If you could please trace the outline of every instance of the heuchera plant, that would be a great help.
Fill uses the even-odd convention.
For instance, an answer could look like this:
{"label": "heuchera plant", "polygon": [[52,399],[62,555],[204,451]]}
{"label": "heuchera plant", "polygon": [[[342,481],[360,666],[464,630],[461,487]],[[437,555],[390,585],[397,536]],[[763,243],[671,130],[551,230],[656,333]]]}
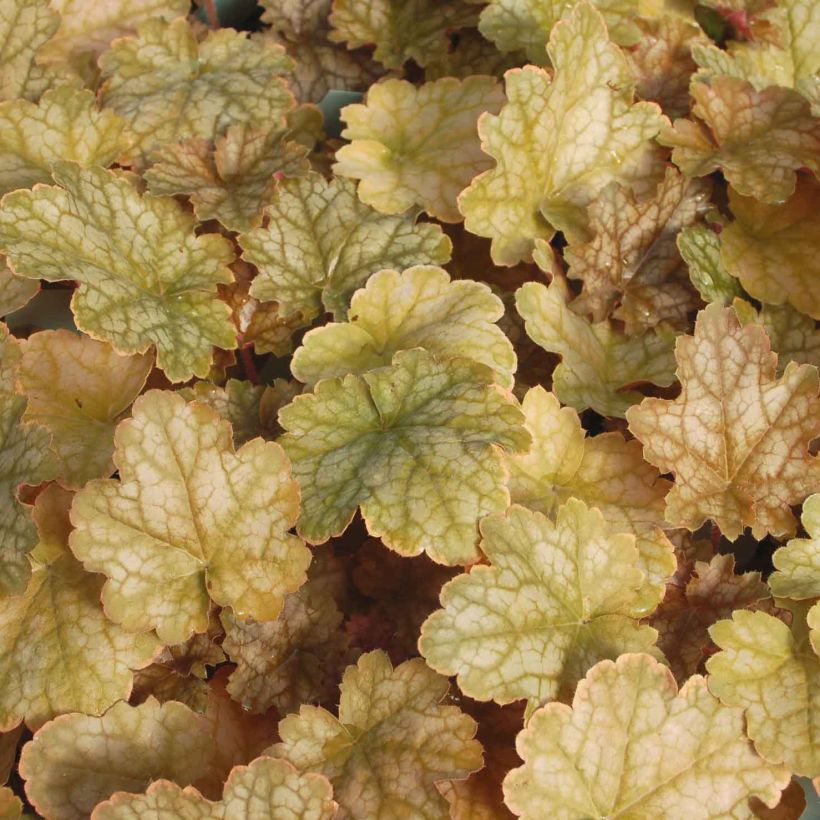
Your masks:
{"label": "heuchera plant", "polygon": [[0,818],[258,820],[481,820],[577,818],[799,818],[820,766],[820,1],[798,0],[278,0],[190,4],[188,0],[0,0],[0,463]]}

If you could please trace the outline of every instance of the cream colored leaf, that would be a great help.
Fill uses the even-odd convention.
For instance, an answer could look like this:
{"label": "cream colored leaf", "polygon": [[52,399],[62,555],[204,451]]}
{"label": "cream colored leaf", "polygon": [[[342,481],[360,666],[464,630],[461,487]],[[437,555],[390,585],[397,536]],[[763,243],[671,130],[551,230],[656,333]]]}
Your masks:
{"label": "cream colored leaf", "polygon": [[20,503],[17,493],[22,484],[35,485],[55,477],[58,466],[50,449],[50,436],[47,430],[37,424],[24,422],[23,418],[27,405],[26,397],[14,389],[21,353],[17,342],[4,324],[0,323],[0,596],[23,594],[31,574],[27,554],[37,542],[37,536],[29,508]]}
{"label": "cream colored leaf", "polygon": [[702,666],[711,645],[707,629],[720,619],[731,616],[733,610],[747,607],[769,597],[769,590],[757,571],[735,575],[734,558],[730,555],[715,555],[710,562],[696,562],[692,576],[684,587],[670,585],[665,597],[660,606],[648,621],[659,632],[658,643],[678,681],[685,682],[691,675],[703,672]]}
{"label": "cream colored leaf", "polygon": [[333,694],[338,681],[336,672],[344,645],[344,636],[341,630],[342,616],[329,592],[320,585],[309,580],[302,588],[286,597],[283,609],[276,621],[262,622],[238,620],[230,610],[223,610],[221,617],[226,633],[223,646],[231,660],[238,665],[228,681],[228,692],[249,711],[259,713],[274,707],[283,715],[297,710],[301,704],[321,702]]}
{"label": "cream colored leaf", "polygon": [[438,356],[460,356],[481,362],[494,370],[498,383],[507,388],[512,388],[516,359],[512,344],[496,323],[503,316],[504,305],[485,284],[469,280],[451,281],[447,272],[439,267],[417,266],[403,271],[383,270],[373,274],[364,287],[352,296],[348,323],[330,323],[307,333],[292,359],[291,370],[296,378],[311,386],[321,379],[361,373],[390,363],[395,352],[420,346]]}
{"label": "cream colored leaf", "polygon": [[696,120],[676,120],[673,126],[665,125],[659,137],[660,142],[673,148],[672,159],[687,176],[705,176],[720,168],[727,180],[740,193],[775,205],[792,195],[795,188],[796,170],[804,167],[820,175],[820,120],[812,117],[808,101],[795,91],[780,87],[769,87],[759,92],[743,79],[720,75],[707,82],[696,79],[691,83],[690,92],[695,101],[692,111]]}
{"label": "cream colored leaf", "polygon": [[19,373],[20,383],[29,400],[24,418],[39,423],[51,432],[53,448],[59,461],[59,477],[67,487],[79,488],[90,479],[108,477],[113,473],[114,427],[126,415],[131,404],[141,390],[152,366],[152,357],[147,354],[129,357],[120,356],[108,345],[65,330],[37,332],[22,342],[22,356]]}
{"label": "cream colored leaf", "polygon": [[504,511],[509,501],[501,449],[516,453],[528,448],[531,436],[523,429],[523,416],[513,397],[494,384],[491,369],[467,359],[439,359],[418,348],[396,354],[391,365],[356,376],[321,381],[313,394],[300,396],[279,412],[280,423],[287,432],[280,440],[294,465],[294,475],[301,485],[303,507],[298,531],[312,543],[321,543],[345,530],[359,506],[370,533],[381,538],[388,547],[403,555],[416,555],[424,550],[437,562],[451,565],[471,562],[477,558],[478,520],[488,513]]}
{"label": "cream colored leaf", "polygon": [[240,616],[268,620],[278,616],[285,595],[301,586],[311,554],[299,539],[288,533],[298,514],[299,489],[290,476],[290,464],[278,444],[255,438],[234,453],[230,426],[208,407],[199,403],[186,404],[182,397],[166,391],[150,391],[133,404],[133,417],[117,427],[115,457],[120,479],[90,482],[75,498],[71,515],[76,528],[70,547],[87,568],[109,577],[102,594],[108,616],[132,630],[156,629],[163,642],[176,643],[207,629],[209,600],[234,607]]}
{"label": "cream colored leaf", "polygon": [[[634,81],[623,53],[609,41],[602,17],[588,2],[580,2],[552,31],[548,53],[556,70],[553,77],[545,70],[531,66],[506,72],[507,103],[498,116],[484,115],[479,124],[483,150],[496,160],[496,167],[478,176],[460,196],[459,205],[468,231],[493,239],[492,256],[496,264],[511,264],[531,257],[535,239],[550,239],[556,229],[573,231],[585,222],[585,205],[611,180],[630,182],[645,155],[651,152],[650,141],[663,121],[657,105],[645,102],[633,104]],[[583,141],[576,138],[583,131]]]}
{"label": "cream colored leaf", "polygon": [[[573,0],[491,0],[482,11],[479,24],[480,32],[504,52],[524,50],[529,61],[541,65],[548,64],[547,43],[554,26],[573,5]],[[621,45],[631,45],[640,39],[641,33],[636,23],[638,15],[651,16],[660,9],[658,3],[653,0],[599,0],[594,5],[602,15],[613,41]]]}
{"label": "cream colored leaf", "polygon": [[14,100],[20,98],[36,101],[54,80],[54,71],[40,65],[37,60],[45,43],[51,38],[60,25],[60,17],[54,11],[48,0],[1,0],[0,5],[0,100]]}
{"label": "cream colored leaf", "polygon": [[744,708],[749,735],[759,753],[774,763],[782,763],[796,774],[816,778],[820,771],[820,658],[811,645],[809,627],[806,621],[807,606],[794,608],[792,628],[773,616],[763,612],[736,611],[731,620],[720,621],[710,629],[711,638],[722,650],[707,662],[709,688],[725,705]]}
{"label": "cream colored leaf", "polygon": [[818,237],[820,233],[820,183],[812,177],[800,175],[794,194],[784,203],[772,205],[739,195],[729,188],[729,206],[735,219],[724,227],[720,235],[722,263],[730,274],[738,279],[749,294],[762,302],[778,305],[787,301],[799,311],[820,320],[820,293],[817,270]]}
{"label": "cream colored leaf", "polygon": [[388,68],[399,68],[410,58],[422,67],[448,50],[448,30],[474,25],[478,13],[468,0],[373,0],[366,3],[355,0],[334,0],[330,21],[332,28],[328,38],[335,42],[345,42],[350,49],[375,43],[374,57]]}
{"label": "cream colored leaf", "polygon": [[167,21],[176,16],[187,14],[190,7],[187,0],[143,0],[136,4],[123,0],[96,0],[93,4],[83,0],[51,0],[51,5],[59,14],[60,25],[56,33],[43,50],[42,59],[48,62],[60,61],[87,54],[94,58],[106,49],[117,38],[133,33],[141,23],[152,18],[160,18]]}
{"label": "cream colored leaf", "polygon": [[676,352],[682,392],[676,400],[649,398],[627,412],[630,430],[644,444],[644,457],[662,470],[675,473],[675,485],[667,496],[666,520],[674,526],[684,526],[693,531],[711,517],[729,539],[734,541],[747,526],[758,540],[768,533],[778,536],[794,533],[795,523],[789,506],[800,503],[820,482],[820,459],[809,454],[809,443],[820,434],[820,406],[817,368],[790,363],[779,380],[776,376],[776,358],[763,329],[753,324],[741,327],[733,310],[711,303],[698,317],[694,336],[679,336]]}
{"label": "cream colored leaf", "polygon": [[803,507],[802,522],[809,537],[793,539],[785,546],[775,551],[772,558],[776,571],[769,576],[768,582],[773,594],[779,597],[798,599],[807,599],[820,598],[820,494],[814,494],[806,500]]}
{"label": "cream colored leaf", "polygon": [[127,148],[129,141],[123,120],[111,110],[98,110],[93,92],[73,85],[65,85],[46,92],[37,104],[21,99],[0,103],[0,193],[31,187],[37,183],[51,183],[51,163],[62,160],[72,160],[83,166],[97,165],[108,166]]}
{"label": "cream colored leaf", "polygon": [[691,181],[669,168],[652,198],[637,200],[630,188],[612,182],[588,205],[589,227],[593,235],[588,241],[571,241],[565,252],[569,277],[583,280],[583,291],[571,304],[576,311],[591,314],[593,321],[599,322],[611,316],[624,322],[626,333],[633,335],[665,321],[684,328],[688,326],[688,316],[700,303],[689,281],[686,268],[675,244],[678,233],[697,221],[709,207],[709,186],[696,180]]}
{"label": "cream colored leaf", "polygon": [[40,542],[32,552],[33,571],[25,592],[21,596],[0,598],[0,726],[9,729],[23,719],[29,727],[35,729],[58,714],[72,711],[99,714],[116,701],[130,694],[133,669],[147,665],[161,647],[152,636],[130,634],[106,618],[99,599],[103,578],[85,571],[67,549],[68,513],[72,495],[52,484],[37,499],[33,513],[40,530]]}
{"label": "cream colored leaf", "polygon": [[342,179],[327,182],[317,173],[306,177],[282,181],[277,187],[272,205],[267,209],[268,225],[239,236],[244,259],[259,267],[259,273],[251,287],[251,296],[264,301],[277,301],[285,314],[300,311],[312,317],[323,308],[332,311],[337,319],[346,317],[350,298],[372,273],[384,268],[402,269],[411,265],[444,263],[450,259],[451,243],[438,226],[426,223],[416,224],[411,216],[384,216],[359,202],[352,182]]}
{"label": "cream colored leaf", "polygon": [[539,702],[569,698],[575,686],[593,664],[605,658],[616,658],[624,652],[651,650],[658,633],[639,624],[631,615],[644,577],[638,568],[634,535],[612,534],[600,512],[572,498],[557,510],[555,524],[541,514],[514,505],[503,515],[488,516],[481,521],[482,549],[492,566],[479,565],[445,585],[441,594],[442,609],[432,614],[422,627],[419,649],[429,664],[441,674],[457,675],[460,689],[471,697],[505,703],[524,698]]}
{"label": "cream colored leaf", "polygon": [[491,160],[481,149],[476,128],[477,119],[486,112],[497,114],[504,103],[504,90],[495,78],[474,75],[463,80],[447,77],[418,86],[393,78],[370,87],[365,104],[346,105],[341,115],[346,124],[341,136],[351,141],[336,152],[335,174],[359,179],[358,198],[382,213],[399,214],[418,204],[431,215],[445,222],[458,222],[462,219],[455,200],[473,177],[491,166]]}
{"label": "cream colored leaf", "polygon": [[720,238],[714,231],[703,225],[694,225],[684,228],[678,235],[676,241],[678,249],[689,270],[689,278],[705,302],[715,302],[726,305],[731,303],[734,298],[740,295],[741,290],[736,280],[726,270],[720,258]]}
{"label": "cream colored leaf", "polygon": [[697,68],[692,56],[693,47],[708,41],[701,28],[693,20],[671,14],[651,19],[637,19],[635,23],[642,35],[639,41],[626,51],[626,55],[636,83],[636,95],[641,99],[657,102],[665,114],[671,117],[685,116],[689,111],[690,104],[689,91],[690,77]]}
{"label": "cream colored leaf", "polygon": [[245,124],[232,124],[213,144],[205,139],[193,139],[182,143],[165,145],[150,155],[154,165],[144,174],[150,191],[159,195],[182,194],[189,195],[199,220],[217,219],[231,231],[246,231],[260,223],[263,207],[271,201],[278,176],[296,176],[308,171],[307,148],[290,139],[288,129],[253,128]]}
{"label": "cream colored leaf", "polygon": [[261,756],[247,766],[235,767],[225,785],[222,798],[218,803],[207,800],[193,787],[183,788],[167,780],[154,781],[142,796],[119,791],[95,808],[91,820],[145,820],[149,817],[172,817],[184,820],[231,820],[235,818],[274,818],[284,820],[332,820],[337,807],[332,798],[332,788],[327,779],[314,773],[302,774],[285,761]]}
{"label": "cream colored leaf", "polygon": [[0,317],[4,317],[25,306],[40,290],[39,282],[15,275],[11,270],[4,259],[0,256]]}
{"label": "cream colored leaf", "polygon": [[298,715],[289,716],[280,723],[282,742],[269,751],[286,759],[302,771],[316,771],[330,778],[339,807],[338,820],[366,817],[395,816],[442,820],[448,816],[447,804],[435,788],[435,781],[465,777],[482,766],[481,745],[473,739],[477,724],[455,706],[442,704],[449,688],[447,680],[431,671],[420,658],[411,660],[393,668],[385,652],[377,651],[364,654],[355,665],[347,668],[342,683],[338,719],[321,707],[303,706]]}
{"label": "cream colored leaf", "polygon": [[186,786],[207,771],[212,744],[206,719],[181,704],[172,702],[160,705],[156,700],[151,699],[142,705],[133,707],[124,702],[117,703],[100,717],[75,713],[59,717],[44,725],[23,748],[19,769],[26,783],[26,795],[39,813],[53,820],[85,820],[96,805],[118,791],[141,792],[154,780],[165,778]]}
{"label": "cream colored leaf", "polygon": [[639,610],[648,611],[654,608],[663,596],[666,582],[675,570],[675,560],[672,545],[660,529],[664,526],[664,497],[671,484],[659,476],[658,471],[643,460],[639,443],[625,440],[621,434],[614,432],[587,438],[576,413],[572,408],[562,408],[556,397],[539,386],[530,389],[524,396],[522,404],[527,426],[533,436],[533,445],[528,453],[508,456],[506,460],[510,473],[509,485],[512,502],[554,517],[561,503],[572,497],[599,508],[611,533],[627,532],[635,535],[638,552],[637,566],[645,575],[639,598]]}
{"label": "cream colored leaf", "polygon": [[293,64],[280,46],[248,38],[246,34],[230,29],[209,32],[203,41],[198,43],[194,31],[183,17],[167,23],[155,18],[141,25],[137,36],[119,39],[99,58],[103,78],[102,103],[123,116],[136,138],[135,151],[145,154],[164,142],[178,142],[191,137],[214,139],[234,122],[281,128],[285,116],[295,103],[283,77]]}
{"label": "cream colored leaf", "polygon": [[674,381],[674,334],[667,329],[647,332],[639,336],[628,337],[607,321],[593,324],[570,309],[567,303],[567,287],[557,277],[548,287],[536,282],[526,283],[516,293],[516,308],[525,321],[527,335],[547,351],[559,354],[563,360],[552,373],[552,389],[560,400],[580,411],[589,407],[606,416],[622,417],[630,406],[641,400],[642,394],[630,387],[635,384],[652,383],[667,387]]}
{"label": "cream colored leaf", "polygon": [[790,774],[758,757],[745,735],[741,710],[724,707],[709,691],[703,678],[695,676],[679,692],[670,671],[649,656],[632,654],[597,664],[577,688],[571,708],[554,702],[538,710],[518,737],[517,749],[525,764],[509,773],[504,784],[506,803],[524,820],[586,818],[685,817],[690,820],[733,817],[751,820],[754,816],[747,799],[757,795],[766,805],[775,806]]}
{"label": "cream colored leaf", "polygon": [[57,163],[54,176],[60,187],[38,186],[37,190],[22,190],[6,195],[0,208],[0,242],[17,274],[52,281],[75,280],[80,284],[71,301],[77,326],[91,336],[111,343],[120,354],[143,353],[153,344],[157,349],[157,363],[172,381],[185,381],[193,375],[206,376],[211,364],[213,344],[226,349],[236,347],[235,331],[229,319],[227,307],[216,298],[216,284],[233,278],[226,264],[234,257],[229,241],[215,234],[194,235],[194,220],[171,199],[140,195],[129,178],[95,167],[84,170],[74,163]]}

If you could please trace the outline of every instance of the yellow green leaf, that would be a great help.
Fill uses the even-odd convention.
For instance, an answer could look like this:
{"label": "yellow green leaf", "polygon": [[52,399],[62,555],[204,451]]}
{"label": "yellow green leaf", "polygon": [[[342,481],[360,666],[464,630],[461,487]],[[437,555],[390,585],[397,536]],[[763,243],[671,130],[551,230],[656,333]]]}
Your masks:
{"label": "yellow green leaf", "polygon": [[437,562],[451,565],[475,561],[479,519],[488,513],[504,511],[509,501],[501,449],[517,453],[529,447],[530,435],[524,428],[522,412],[511,395],[494,384],[491,369],[467,359],[438,359],[420,348],[397,353],[392,364],[362,375],[321,381],[313,394],[301,395],[279,412],[280,423],[287,432],[280,440],[294,465],[294,475],[301,485],[303,507],[298,530],[310,543],[320,543],[344,531],[359,506],[370,533],[380,537],[388,547],[403,555],[416,555],[424,550]]}
{"label": "yellow green leaf", "polygon": [[776,375],[776,359],[764,330],[756,325],[741,326],[733,310],[713,303],[699,314],[694,336],[679,336],[676,351],[682,394],[675,400],[648,398],[627,412],[630,430],[644,444],[644,456],[650,463],[675,474],[675,484],[666,498],[666,520],[672,525],[695,530],[707,519],[712,519],[730,540],[735,540],[747,526],[758,540],[768,533],[778,536],[793,534],[796,525],[789,505],[798,504],[820,483],[820,459],[809,454],[809,443],[820,435],[820,406],[817,368],[790,363],[779,380]]}
{"label": "yellow green leaf", "polygon": [[768,581],[773,594],[779,597],[797,599],[820,598],[820,494],[814,494],[806,500],[803,507],[802,521],[809,538],[793,538],[787,545],[775,551],[772,558],[776,571],[769,576]]}
{"label": "yellow green leaf", "polygon": [[239,239],[244,259],[259,267],[259,273],[251,285],[251,296],[264,301],[277,301],[285,314],[300,311],[309,316],[315,315],[323,308],[332,311],[337,319],[346,317],[350,297],[373,273],[384,268],[402,269],[413,264],[438,264],[450,260],[451,243],[438,226],[428,223],[416,224],[413,217],[382,215],[360,202],[352,181],[337,179],[327,183],[320,174],[312,173],[305,177],[282,181],[277,187],[273,202],[267,209],[268,225],[241,235]]}
{"label": "yellow green leaf", "polygon": [[[459,207],[466,218],[465,227],[473,233],[492,238],[492,256],[496,264],[511,264],[531,257],[535,239],[550,239],[556,229],[574,231],[585,221],[585,206],[610,180],[628,182],[645,174],[645,156],[652,151],[649,140],[656,135],[663,119],[656,104],[645,102],[633,104],[634,81],[623,53],[608,38],[605,24],[599,13],[587,2],[579,3],[553,28],[548,51],[555,70],[554,75],[532,65],[506,73],[506,93],[509,100],[498,116],[484,115],[479,124],[483,150],[496,160],[496,166],[475,178],[459,199]],[[586,138],[580,142],[576,136],[583,131]]]}
{"label": "yellow green leaf", "polygon": [[638,552],[637,566],[645,575],[640,597],[639,610],[652,610],[662,597],[666,582],[675,569],[673,546],[660,529],[664,526],[664,497],[671,484],[659,476],[658,471],[643,460],[639,443],[614,432],[586,438],[577,414],[572,408],[562,407],[554,395],[537,385],[525,394],[522,404],[527,426],[533,437],[533,445],[528,453],[508,456],[506,460],[510,474],[509,485],[512,502],[554,517],[561,503],[572,497],[600,510],[611,533],[627,532],[635,535]]}
{"label": "yellow green leaf", "polygon": [[52,181],[51,166],[54,161],[70,160],[85,166],[93,165],[108,166],[127,148],[129,141],[123,120],[112,111],[98,109],[93,92],[73,85],[65,85],[46,92],[37,104],[21,99],[0,103],[0,193]]}
{"label": "yellow green leaf", "polygon": [[778,374],[782,374],[789,362],[793,361],[802,364],[810,364],[820,368],[820,330],[813,319],[799,312],[787,303],[780,305],[763,305],[759,312],[748,302],[736,297],[731,304],[742,324],[757,323],[763,327],[771,342],[772,348],[778,355]]}
{"label": "yellow green leaf", "polygon": [[156,629],[163,642],[176,643],[207,629],[209,601],[234,608],[240,617],[270,620],[280,613],[285,595],[303,584],[311,553],[299,539],[288,533],[298,514],[299,489],[290,476],[290,464],[278,444],[255,439],[234,452],[230,426],[208,407],[166,391],[151,391],[134,402],[133,417],[117,427],[114,459],[120,479],[90,482],[75,498],[71,516],[76,527],[70,547],[88,569],[108,576],[102,596],[108,616],[132,630]]}
{"label": "yellow green leaf", "polygon": [[[573,0],[491,0],[482,11],[479,24],[480,32],[504,52],[524,50],[530,62],[543,65],[548,63],[547,43],[554,26],[573,5]],[[649,17],[661,10],[659,3],[654,0],[599,0],[594,5],[602,15],[613,41],[621,45],[632,45],[640,39],[641,33],[636,24],[636,18],[640,15]]]}
{"label": "yellow green leaf", "polygon": [[130,820],[152,817],[184,818],[188,820],[231,820],[235,818],[298,818],[302,820],[332,820],[337,807],[332,798],[332,788],[326,777],[313,773],[301,774],[285,761],[261,756],[248,765],[234,768],[225,784],[222,798],[218,803],[207,800],[193,787],[182,787],[168,780],[155,781],[140,795],[119,791],[97,806],[92,815],[94,820]]}
{"label": "yellow green leaf", "polygon": [[72,711],[99,714],[118,700],[130,694],[133,669],[147,665],[160,647],[154,637],[129,633],[106,618],[100,600],[103,577],[85,571],[67,548],[71,494],[51,484],[37,499],[33,513],[40,532],[40,542],[32,552],[33,572],[23,595],[0,599],[0,727],[10,728],[23,719],[30,728],[37,728],[55,715]]}
{"label": "yellow green leaf", "polygon": [[127,177],[96,167],[84,169],[73,163],[56,163],[54,175],[59,187],[40,186],[35,190],[22,190],[6,195],[0,208],[0,241],[15,272],[25,276],[53,281],[76,280],[79,284],[71,302],[77,326],[93,337],[109,342],[121,354],[143,353],[153,344],[157,349],[157,363],[172,381],[185,381],[193,375],[206,376],[211,364],[213,344],[225,348],[235,348],[235,330],[229,319],[227,306],[216,298],[216,283],[232,281],[226,264],[234,257],[229,241],[215,234],[194,235],[194,219],[171,199],[141,195]]}
{"label": "yellow green leaf", "polygon": [[50,448],[50,434],[38,424],[22,421],[27,404],[25,396],[14,390],[21,353],[18,344],[4,324],[0,323],[0,595],[18,595],[24,592],[31,573],[27,554],[36,544],[37,536],[29,508],[20,503],[17,494],[22,484],[36,485],[55,476],[58,467]]}
{"label": "yellow green leaf", "polygon": [[348,322],[328,324],[307,333],[292,359],[291,370],[296,378],[311,386],[321,379],[361,373],[390,363],[395,352],[420,346],[439,356],[460,356],[481,362],[494,370],[498,383],[507,388],[512,388],[516,359],[512,344],[496,323],[504,314],[503,302],[485,284],[469,280],[451,281],[447,272],[440,267],[416,266],[401,272],[387,269],[374,273],[352,297]]}
{"label": "yellow green leaf", "polygon": [[442,674],[457,675],[460,690],[471,697],[505,703],[524,698],[540,702],[568,698],[578,682],[597,661],[632,651],[651,651],[658,634],[653,629],[639,625],[632,615],[644,577],[637,565],[638,554],[632,534],[612,534],[600,511],[571,498],[557,510],[555,524],[542,514],[514,505],[503,515],[488,516],[481,521],[482,549],[492,566],[479,565],[444,585],[441,595],[442,608],[431,615],[422,627],[419,649],[431,667]]}
{"label": "yellow green leaf", "polygon": [[421,66],[448,51],[448,30],[474,25],[478,11],[466,0],[375,0],[365,3],[354,0],[334,0],[330,21],[332,28],[328,38],[335,42],[345,42],[350,49],[375,43],[374,57],[388,68],[399,68],[410,58]]}
{"label": "yellow green leaf", "polygon": [[733,610],[753,605],[771,595],[759,572],[735,573],[735,564],[733,555],[716,555],[708,562],[696,561],[691,577],[684,587],[670,584],[663,601],[648,621],[659,632],[658,643],[678,681],[685,682],[691,675],[703,672],[702,666],[711,643],[707,629],[720,619],[731,616]]}
{"label": "yellow green leaf", "polygon": [[152,357],[146,354],[129,357],[120,356],[107,344],[64,330],[37,332],[22,342],[22,356],[19,372],[20,383],[29,400],[24,418],[39,423],[51,432],[53,448],[59,461],[58,477],[66,486],[78,488],[91,479],[111,476],[113,471],[114,429],[141,390],[152,366]]}
{"label": "yellow green leaf", "polygon": [[0,317],[6,316],[26,305],[40,290],[39,282],[15,275],[8,266],[4,258],[0,257]]}
{"label": "yellow green leaf", "polygon": [[599,322],[611,316],[624,322],[627,334],[638,333],[665,321],[681,327],[687,327],[689,314],[699,303],[675,243],[678,233],[698,220],[708,208],[709,186],[697,180],[691,181],[670,168],[651,198],[637,200],[629,187],[610,182],[588,207],[590,239],[584,241],[571,241],[565,252],[569,278],[583,280],[583,290],[571,306],[578,312],[591,314],[593,321]]}
{"label": "yellow green leaf", "polygon": [[665,125],[659,137],[661,143],[673,148],[672,159],[687,176],[706,176],[719,168],[738,193],[774,204],[784,201],[795,191],[796,170],[804,167],[820,175],[820,121],[812,116],[808,101],[794,90],[772,86],[758,92],[750,83],[735,77],[720,75],[708,81],[694,79],[689,90],[695,102],[692,111],[695,119],[677,119],[673,126]]}
{"label": "yellow green leaf", "polygon": [[632,654],[596,665],[577,688],[571,708],[563,704],[549,704],[537,711],[517,738],[517,751],[525,762],[506,777],[504,787],[506,804],[524,820],[629,817],[684,817],[699,820],[722,817],[753,819],[747,800],[756,795],[768,806],[775,806],[790,774],[758,757],[745,735],[742,711],[722,706],[699,676],[692,677],[679,692],[670,671],[649,656]]}
{"label": "yellow green leaf", "polygon": [[146,703],[133,707],[121,700],[100,717],[74,713],[56,718],[43,726],[23,748],[18,770],[26,782],[26,796],[39,813],[53,820],[85,820],[96,805],[118,791],[141,792],[154,780],[166,778],[185,786],[202,776],[209,764],[212,744],[207,719],[179,703],[171,702],[162,705],[150,698]]}
{"label": "yellow green leaf", "polygon": [[473,177],[491,166],[492,161],[481,149],[476,127],[477,119],[486,112],[497,115],[504,102],[504,94],[499,82],[493,77],[473,76],[462,80],[448,76],[417,87],[406,81],[391,79],[370,87],[365,104],[346,105],[341,115],[346,125],[341,136],[351,141],[336,152],[335,174],[359,179],[358,195],[361,200],[382,213],[399,214],[418,204],[431,215],[445,222],[458,222],[462,219],[455,200]]}
{"label": "yellow green leaf", "polygon": [[764,612],[736,611],[731,620],[720,621],[710,629],[711,638],[722,650],[707,662],[709,688],[726,705],[744,709],[749,735],[759,753],[772,763],[781,763],[796,774],[815,778],[820,772],[820,666],[820,658],[811,644],[805,606],[794,606],[791,630],[783,621]]}
{"label": "yellow green leaf", "polygon": [[820,291],[816,269],[820,220],[820,183],[815,178],[801,175],[794,193],[787,201],[779,204],[767,204],[738,194],[729,188],[729,206],[735,219],[724,227],[720,235],[721,260],[727,271],[739,280],[745,290],[753,297],[763,302],[778,305],[787,301],[799,311],[820,320]]}
{"label": "yellow green leaf", "polygon": [[214,143],[206,139],[193,139],[181,143],[164,145],[150,156],[154,163],[144,176],[152,193],[162,195],[184,194],[189,195],[197,217],[201,220],[217,219],[231,231],[246,231],[259,224],[263,208],[272,198],[277,175],[295,176],[307,171],[307,148],[289,138],[289,129],[251,127],[241,122],[230,126],[224,135],[217,137]]}
{"label": "yellow green leaf", "polygon": [[679,251],[689,270],[689,278],[704,301],[727,305],[742,292],[737,281],[726,270],[720,258],[720,237],[709,228],[703,225],[693,225],[683,229],[677,236],[676,243]]}
{"label": "yellow green leaf", "polygon": [[567,306],[567,287],[560,279],[556,278],[548,286],[535,282],[526,283],[516,293],[516,308],[525,321],[527,335],[547,351],[559,354],[563,360],[552,373],[552,390],[562,402],[580,410],[590,407],[603,415],[623,417],[629,407],[642,399],[642,394],[631,388],[634,384],[651,383],[666,387],[674,381],[674,335],[670,330],[650,331],[637,336],[628,337],[608,321],[593,324]]}
{"label": "yellow green leaf", "polygon": [[47,0],[3,0],[0,4],[0,100],[12,100],[20,98],[36,101],[54,80],[54,72],[47,67],[40,65],[37,61],[43,46],[53,35],[60,25],[60,19]]}
{"label": "yellow green leaf", "polygon": [[225,631],[224,650],[237,666],[228,682],[228,693],[249,712],[260,713],[274,707],[283,715],[297,710],[301,704],[320,702],[335,694],[334,690],[338,682],[337,670],[345,638],[340,630],[343,617],[327,589],[309,579],[303,587],[286,597],[282,611],[276,620],[264,622],[238,620],[230,610],[223,610],[221,616]]}
{"label": "yellow green leaf", "polygon": [[777,29],[771,38],[755,37],[742,41],[730,41],[724,51],[708,44],[699,44],[692,52],[701,69],[697,76],[710,78],[722,74],[747,79],[758,91],[775,84],[796,89],[811,99],[820,87],[817,74],[820,69],[820,50],[816,47],[820,37],[820,10],[814,0],[779,0],[777,8],[766,12],[766,22]]}
{"label": "yellow green leaf", "polygon": [[92,4],[82,0],[51,0],[51,5],[59,14],[60,25],[56,33],[43,50],[43,59],[50,62],[64,60],[87,54],[93,59],[117,38],[133,33],[141,23],[152,18],[170,19],[188,12],[190,7],[187,0],[143,0],[137,4],[126,0],[96,0]]}
{"label": "yellow green leaf", "polygon": [[99,60],[103,78],[102,103],[120,114],[129,125],[136,138],[135,151],[145,153],[164,142],[178,142],[191,137],[213,139],[234,122],[276,127],[284,125],[283,118],[294,105],[294,100],[282,76],[288,72],[292,63],[281,47],[268,42],[252,40],[244,33],[229,28],[211,32],[199,43],[194,31],[183,17],[168,23],[155,18],[141,25],[137,37],[118,38]]}
{"label": "yellow green leaf", "polygon": [[368,652],[345,671],[341,686],[341,698],[337,718],[320,707],[302,706],[298,715],[289,716],[279,723],[282,742],[269,751],[292,762],[300,771],[317,771],[330,779],[339,808],[338,820],[381,816],[388,806],[391,816],[444,819],[448,817],[447,803],[437,790],[434,781],[465,777],[482,766],[481,746],[474,738],[477,724],[454,705],[441,705],[450,687],[447,680],[430,670],[419,657],[393,668],[385,652]]}

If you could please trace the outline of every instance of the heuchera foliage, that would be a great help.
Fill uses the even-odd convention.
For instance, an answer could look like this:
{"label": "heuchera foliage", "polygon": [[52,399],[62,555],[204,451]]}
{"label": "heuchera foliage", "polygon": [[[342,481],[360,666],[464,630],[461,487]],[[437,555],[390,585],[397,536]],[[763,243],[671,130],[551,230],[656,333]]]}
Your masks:
{"label": "heuchera foliage", "polygon": [[0,425],[0,818],[243,820],[500,820],[800,818],[820,764],[820,2],[813,0],[211,0],[0,0]]}

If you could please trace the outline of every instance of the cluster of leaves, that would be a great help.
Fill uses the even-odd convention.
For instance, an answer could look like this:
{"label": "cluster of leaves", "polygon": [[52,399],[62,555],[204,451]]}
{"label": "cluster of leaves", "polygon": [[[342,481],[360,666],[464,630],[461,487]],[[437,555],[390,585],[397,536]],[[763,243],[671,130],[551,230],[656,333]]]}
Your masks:
{"label": "cluster of leaves", "polygon": [[[191,10],[188,0],[0,0],[0,369],[0,775],[0,818],[190,818],[798,818],[805,802],[795,777],[820,778],[820,181],[820,2],[798,0],[263,0],[237,28],[220,27],[213,1]],[[340,112],[345,130],[336,138],[317,105],[332,89],[366,94]]]}

